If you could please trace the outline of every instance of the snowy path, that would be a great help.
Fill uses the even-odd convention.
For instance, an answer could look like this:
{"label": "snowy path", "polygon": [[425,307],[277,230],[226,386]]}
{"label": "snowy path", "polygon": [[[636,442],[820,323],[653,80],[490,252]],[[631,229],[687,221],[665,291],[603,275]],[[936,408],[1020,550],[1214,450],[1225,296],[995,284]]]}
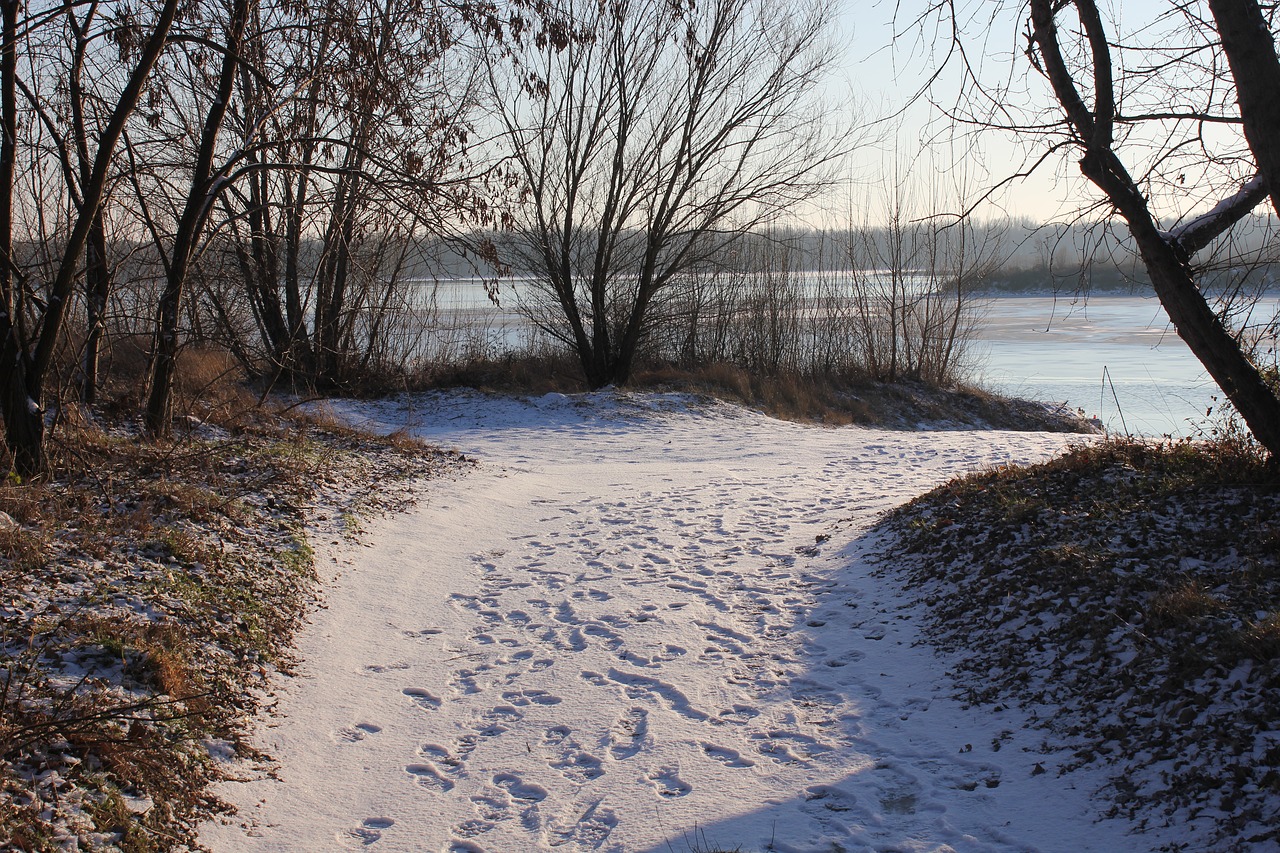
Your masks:
{"label": "snowy path", "polygon": [[481,459],[477,472],[436,486],[418,510],[374,524],[362,547],[332,546],[337,578],[301,642],[303,677],[285,686],[276,717],[264,717],[261,745],[281,762],[275,778],[224,785],[220,793],[241,806],[234,820],[206,825],[200,839],[214,850],[534,851],[889,850],[1123,850],[1125,825],[1090,822],[1087,777],[1059,779],[1013,712],[978,714],[947,698],[942,662],[913,644],[918,635],[888,586],[861,559],[873,544],[860,537],[879,512],[963,471],[999,462],[1040,458],[1061,448],[1064,436],[994,432],[913,433],[803,427],[718,405],[692,407],[681,397],[543,399],[530,404],[473,397],[417,398],[413,409],[352,405],[344,414],[391,429],[406,423],[418,434]]}

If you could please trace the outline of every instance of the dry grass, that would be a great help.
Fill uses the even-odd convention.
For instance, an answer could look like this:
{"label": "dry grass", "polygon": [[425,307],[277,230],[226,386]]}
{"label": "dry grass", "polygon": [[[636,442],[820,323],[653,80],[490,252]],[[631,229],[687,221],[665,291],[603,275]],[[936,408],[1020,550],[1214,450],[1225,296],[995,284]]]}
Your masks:
{"label": "dry grass", "polygon": [[[1039,404],[1012,400],[964,385],[948,388],[912,381],[883,383],[856,372],[828,373],[788,370],[754,371],[728,361],[714,361],[690,368],[650,359],[641,359],[625,387],[633,390],[670,391],[705,395],[754,408],[779,419],[827,425],[857,424],[887,428],[916,429],[921,423],[959,427],[1088,432],[1093,430],[1074,412],[1051,412]],[[549,393],[579,393],[587,390],[577,356],[562,350],[543,349],[525,353],[509,352],[501,356],[476,356],[461,362],[432,365],[407,374],[390,371],[366,379],[344,393],[373,397],[396,393],[451,388],[470,388],[484,392],[539,396]]]}
{"label": "dry grass", "polygon": [[537,352],[523,355],[510,353],[500,357],[476,357],[458,363],[432,366],[408,378],[402,387],[394,390],[417,390],[464,387],[489,392],[541,395],[549,393],[574,393],[586,390],[580,362],[571,354],[563,352]]}
{"label": "dry grass", "polygon": [[853,389],[867,390],[871,383],[859,383],[793,374],[766,375],[754,374],[734,364],[716,363],[698,369],[656,368],[638,372],[631,384],[635,388],[689,391],[756,408],[774,417],[792,421],[833,425],[868,424],[876,421],[874,412]]}
{"label": "dry grass", "polygon": [[[1235,638],[1242,655],[1261,660],[1272,661],[1280,657],[1280,609],[1261,619],[1249,622],[1238,631]],[[1280,769],[1280,761],[1275,766]]]}
{"label": "dry grass", "polygon": [[219,807],[204,789],[218,771],[203,745],[208,739],[235,742],[270,669],[290,667],[290,635],[313,591],[312,554],[304,536],[305,506],[324,506],[335,533],[360,512],[377,510],[379,488],[453,463],[405,435],[384,441],[318,418],[258,407],[256,398],[233,380],[225,353],[187,351],[179,383],[180,427],[171,440],[149,441],[138,435],[129,406],[110,394],[94,413],[65,408],[49,435],[50,476],[37,482],[0,484],[0,506],[19,526],[0,533],[0,849],[51,851],[72,844],[140,851],[186,849],[196,821]]}
{"label": "dry grass", "polygon": [[1196,580],[1186,579],[1175,582],[1172,587],[1154,594],[1149,602],[1146,615],[1146,623],[1162,629],[1186,629],[1194,627],[1201,620],[1221,610],[1223,605]]}

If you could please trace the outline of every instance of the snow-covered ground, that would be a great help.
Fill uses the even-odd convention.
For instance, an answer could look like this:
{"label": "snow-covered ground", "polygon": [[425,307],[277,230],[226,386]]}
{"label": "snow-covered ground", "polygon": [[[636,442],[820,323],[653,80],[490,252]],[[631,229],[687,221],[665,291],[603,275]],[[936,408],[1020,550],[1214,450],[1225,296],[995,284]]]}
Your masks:
{"label": "snow-covered ground", "polygon": [[327,601],[300,638],[300,678],[283,681],[275,710],[259,722],[258,741],[279,763],[270,775],[239,768],[246,781],[219,787],[240,814],[205,826],[200,840],[215,851],[360,849],[387,851],[711,851],[976,850],[1111,851],[1151,849],[1156,840],[1127,837],[1128,823],[1096,820],[1089,794],[1103,780],[1084,771],[1059,777],[1056,756],[1018,712],[969,709],[950,697],[945,661],[923,645],[910,610],[870,559],[878,544],[868,530],[880,512],[974,468],[1055,455],[1072,437],[1040,433],[832,429],[780,422],[730,406],[678,396],[603,394],[522,401],[469,394],[420,395],[395,403],[340,405],[339,415],[384,430],[402,428],[480,460],[474,473],[432,486],[417,510],[372,523],[360,544],[318,543]]}

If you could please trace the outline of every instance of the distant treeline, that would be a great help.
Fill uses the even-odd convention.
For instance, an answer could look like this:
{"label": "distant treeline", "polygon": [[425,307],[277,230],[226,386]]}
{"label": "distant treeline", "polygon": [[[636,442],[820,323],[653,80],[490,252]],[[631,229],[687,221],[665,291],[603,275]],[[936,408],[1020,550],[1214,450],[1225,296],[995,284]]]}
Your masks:
{"label": "distant treeline", "polygon": [[[1117,232],[1107,223],[1043,224],[1025,220],[998,220],[971,226],[964,239],[985,244],[988,253],[999,259],[983,282],[970,282],[975,291],[1018,294],[1088,292],[1134,295],[1150,293],[1150,282],[1126,231]],[[868,226],[842,229],[781,229],[748,235],[738,242],[734,255],[757,254],[768,248],[789,255],[793,269],[812,271],[848,269],[857,262],[849,254],[849,246],[885,247],[899,237],[891,227]],[[1209,253],[1200,277],[1208,292],[1243,290],[1255,293],[1280,291],[1280,251],[1274,218],[1255,217],[1231,242]],[[501,267],[481,261],[454,246],[442,243],[425,248],[409,263],[410,274],[422,278],[496,277],[500,275],[531,275],[536,271],[519,268],[514,251],[509,251],[509,235],[493,232],[474,242],[495,246]],[[931,231],[931,238],[948,250],[948,230]],[[723,258],[725,267],[734,267],[734,258]]]}

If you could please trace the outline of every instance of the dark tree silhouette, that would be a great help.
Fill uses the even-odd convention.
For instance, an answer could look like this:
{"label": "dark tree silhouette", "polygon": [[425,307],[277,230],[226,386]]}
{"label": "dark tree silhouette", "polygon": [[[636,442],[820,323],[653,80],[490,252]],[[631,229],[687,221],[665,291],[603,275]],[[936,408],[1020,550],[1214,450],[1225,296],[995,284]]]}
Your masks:
{"label": "dark tree silhouette", "polygon": [[[1124,220],[1135,241],[1157,295],[1178,333],[1230,400],[1256,438],[1274,456],[1280,455],[1280,398],[1274,385],[1268,383],[1238,338],[1228,330],[1201,290],[1193,261],[1196,254],[1235,225],[1269,197],[1280,198],[1273,176],[1280,179],[1280,108],[1276,94],[1280,80],[1273,33],[1254,0],[1215,0],[1211,3],[1231,72],[1237,93],[1238,117],[1254,159],[1255,177],[1220,200],[1210,211],[1172,229],[1163,229],[1140,184],[1121,157],[1125,136],[1117,134],[1117,125],[1137,122],[1138,117],[1127,117],[1120,99],[1128,81],[1113,59],[1114,37],[1094,0],[1030,0],[1029,56],[1050,84],[1063,115],[1070,144],[1080,152],[1079,171],[1097,187]],[[1151,121],[1201,121],[1213,114],[1179,116],[1176,112],[1151,117]]]}
{"label": "dark tree silhouette", "polygon": [[[81,260],[106,195],[116,149],[154,67],[164,49],[181,4],[178,0],[165,0],[150,10],[150,17],[132,13],[115,29],[124,73],[122,87],[105,105],[105,119],[93,142],[92,166],[72,197],[70,221],[57,246],[49,248],[58,256],[49,282],[32,281],[24,275],[15,255],[14,235],[15,171],[21,139],[18,120],[19,92],[18,56],[29,56],[28,47],[43,26],[76,12],[74,6],[34,9],[16,0],[3,0],[0,40],[0,147],[0,291],[0,408],[5,420],[5,440],[18,474],[27,477],[43,473],[46,468],[44,406],[46,385],[79,274]],[[65,150],[84,141],[57,139],[53,144]]]}

